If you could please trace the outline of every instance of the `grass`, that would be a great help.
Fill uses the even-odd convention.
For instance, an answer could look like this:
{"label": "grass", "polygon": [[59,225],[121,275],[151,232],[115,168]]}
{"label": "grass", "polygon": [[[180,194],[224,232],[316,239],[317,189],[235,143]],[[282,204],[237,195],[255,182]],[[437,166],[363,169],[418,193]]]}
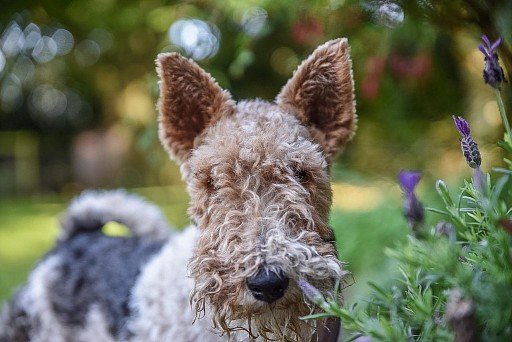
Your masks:
{"label": "grass", "polygon": [[[404,240],[408,230],[401,215],[399,191],[389,184],[375,184],[363,187],[346,184],[334,184],[334,207],[331,219],[331,224],[336,234],[341,260],[348,262],[347,268],[354,273],[355,284],[347,290],[347,299],[351,301],[364,296],[369,290],[366,284],[366,280],[385,281],[393,274],[392,265],[387,264],[384,254],[384,249]],[[0,200],[0,303],[12,295],[15,288],[26,281],[26,277],[42,255],[52,247],[58,230],[58,214],[64,210],[70,198],[52,197],[37,197],[28,199]],[[186,210],[188,199],[183,186],[170,187],[134,189],[139,193],[158,204],[164,211],[173,226],[181,228],[188,224]]]}
{"label": "grass", "polygon": [[0,207],[0,301],[11,295],[13,287],[23,282],[29,269],[33,267],[37,259],[50,247],[57,232],[57,221],[56,216],[59,210],[64,207],[64,203],[59,203],[49,198],[39,199],[1,201]]}
{"label": "grass", "polygon": [[[60,213],[65,210],[70,198],[54,196],[44,196],[31,198],[0,200],[0,304],[12,295],[16,288],[25,282],[28,274],[38,261],[53,245],[58,232],[58,218]],[[188,198],[185,192],[184,186],[136,189],[134,191],[159,204],[173,226],[179,228],[185,227],[188,222],[186,212]]]}

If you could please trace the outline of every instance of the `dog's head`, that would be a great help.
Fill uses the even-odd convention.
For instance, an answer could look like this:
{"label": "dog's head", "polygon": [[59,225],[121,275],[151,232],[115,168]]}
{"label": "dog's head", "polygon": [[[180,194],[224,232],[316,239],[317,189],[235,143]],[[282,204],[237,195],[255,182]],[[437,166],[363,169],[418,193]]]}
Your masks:
{"label": "dog's head", "polygon": [[332,199],[328,167],[331,159],[355,133],[356,121],[351,64],[347,39],[337,39],[320,46],[298,68],[272,104],[260,100],[235,102],[227,91],[220,88],[213,78],[192,61],[174,53],[159,55],[157,60],[161,94],[159,105],[160,139],[171,156],[182,163],[181,169],[191,197],[189,214],[200,229],[200,237],[189,267],[196,286],[191,299],[199,315],[205,308],[213,314],[214,324],[229,333],[237,329],[244,329],[267,338],[280,337],[303,339],[311,334],[310,326],[298,318],[310,312],[296,283],[303,277],[324,292],[331,290],[344,273],[336,254],[333,232],[327,224]]}

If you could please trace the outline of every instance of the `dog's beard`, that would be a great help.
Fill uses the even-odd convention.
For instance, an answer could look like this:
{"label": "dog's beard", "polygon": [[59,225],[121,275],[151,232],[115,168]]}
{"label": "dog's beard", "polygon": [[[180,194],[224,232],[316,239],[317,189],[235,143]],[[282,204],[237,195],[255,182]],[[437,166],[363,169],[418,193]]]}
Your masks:
{"label": "dog's beard", "polygon": [[[259,337],[269,341],[304,341],[309,340],[315,328],[315,321],[304,321],[299,318],[315,312],[315,307],[303,300],[303,295],[297,287],[287,290],[287,294],[277,302],[269,304],[264,302],[258,301],[245,289],[238,291],[242,296],[236,296],[237,290],[233,291],[233,296],[227,293],[217,296],[213,294],[201,297],[202,293],[196,289],[192,295],[196,311],[196,319],[200,318],[210,312],[214,328],[219,328],[229,336],[235,333],[244,332],[253,338]],[[226,299],[222,302],[217,302],[219,297]]]}
{"label": "dog's beard", "polygon": [[[336,282],[341,280],[344,274],[341,263],[332,252],[320,256],[319,251],[331,250],[325,243],[319,243],[316,233],[303,231],[295,238],[288,237],[280,230],[275,229],[267,233],[265,245],[261,246],[255,252],[253,244],[241,244],[224,249],[211,245],[212,241],[208,239],[199,239],[197,252],[189,266],[191,275],[195,280],[195,287],[191,295],[191,303],[196,311],[196,319],[206,315],[211,315],[214,327],[219,328],[228,335],[240,331],[245,331],[253,338],[260,336],[266,340],[287,340],[302,341],[310,338],[315,328],[315,321],[304,321],[299,318],[315,311],[314,306],[305,299],[295,282],[301,278],[306,278],[324,294],[331,296]],[[269,304],[255,299],[247,288],[246,280],[257,273],[263,264],[268,269],[277,273],[281,271],[291,279],[290,285],[283,298],[274,303]]]}

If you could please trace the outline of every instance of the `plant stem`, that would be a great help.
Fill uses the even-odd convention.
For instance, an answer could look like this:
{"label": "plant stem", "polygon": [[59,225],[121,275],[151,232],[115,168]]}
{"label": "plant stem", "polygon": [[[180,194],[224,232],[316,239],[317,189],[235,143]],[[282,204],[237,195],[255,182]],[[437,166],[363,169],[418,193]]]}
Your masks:
{"label": "plant stem", "polygon": [[512,138],[512,134],[508,120],[506,114],[503,102],[500,91],[497,89],[494,90],[496,96],[499,109],[500,115],[504,125],[506,133],[509,137],[510,138]]}

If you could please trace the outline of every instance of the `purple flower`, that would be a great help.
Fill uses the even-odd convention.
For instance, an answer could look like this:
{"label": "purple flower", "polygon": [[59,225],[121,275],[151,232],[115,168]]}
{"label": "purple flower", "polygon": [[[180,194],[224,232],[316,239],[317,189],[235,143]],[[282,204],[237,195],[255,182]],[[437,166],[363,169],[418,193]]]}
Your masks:
{"label": "purple flower", "polygon": [[461,148],[468,165],[472,168],[479,168],[481,164],[481,156],[476,143],[472,137],[470,133],[470,129],[469,125],[467,121],[461,117],[452,116],[453,120],[458,131],[461,134],[462,138],[460,141],[461,143]]}
{"label": "purple flower", "polygon": [[302,291],[306,297],[314,303],[320,306],[325,302],[325,299],[321,292],[311,284],[305,280],[303,279],[299,279],[298,284],[299,287]]}
{"label": "purple flower", "polygon": [[407,220],[409,225],[414,233],[422,225],[424,217],[424,210],[422,205],[419,200],[415,197],[414,191],[421,178],[421,173],[416,171],[406,171],[404,170],[400,172],[398,177],[400,186],[404,193],[404,203],[403,201],[404,215]]}
{"label": "purple flower", "polygon": [[481,167],[478,167],[474,169],[473,180],[473,184],[476,190],[480,193],[486,195],[487,189],[487,182],[485,174],[484,174],[480,168]]}
{"label": "purple flower", "polygon": [[470,134],[470,129],[469,125],[467,121],[461,117],[458,117],[452,116],[454,122],[458,131],[463,137],[471,135]]}
{"label": "purple flower", "polygon": [[421,173],[416,171],[408,171],[404,170],[400,172],[398,177],[400,186],[404,192],[406,194],[410,194],[412,193],[419,182],[421,178]]}
{"label": "purple flower", "polygon": [[494,43],[491,43],[485,34],[481,36],[484,44],[479,44],[478,48],[484,55],[485,66],[484,67],[483,75],[485,83],[496,89],[500,89],[501,83],[506,81],[503,70],[500,65],[498,56],[496,50],[501,42],[501,37],[497,39]]}

